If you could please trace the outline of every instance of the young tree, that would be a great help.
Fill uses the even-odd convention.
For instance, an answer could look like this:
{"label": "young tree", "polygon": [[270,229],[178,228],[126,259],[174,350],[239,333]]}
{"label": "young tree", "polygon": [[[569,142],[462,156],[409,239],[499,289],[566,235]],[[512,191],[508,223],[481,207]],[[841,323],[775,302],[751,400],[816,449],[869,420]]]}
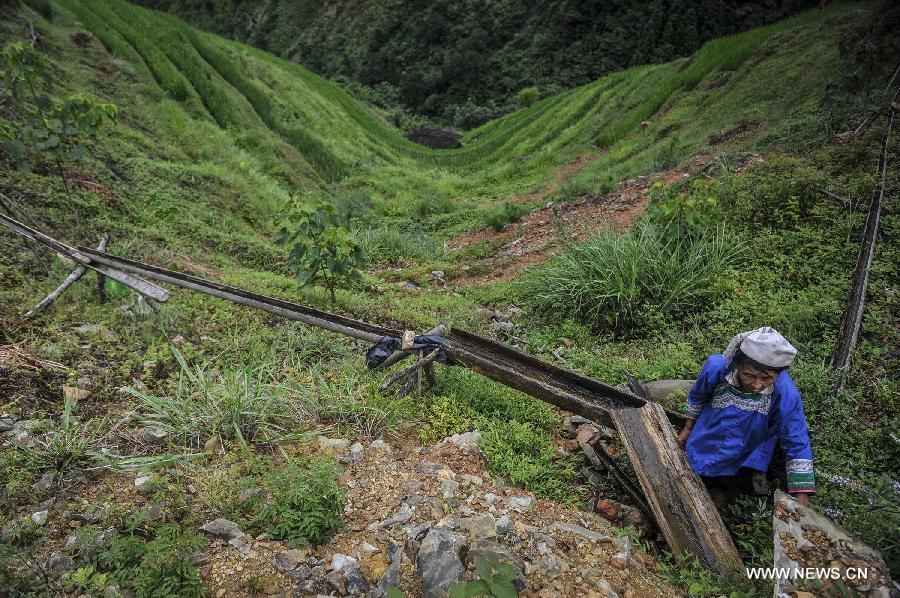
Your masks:
{"label": "young tree", "polygon": [[49,88],[53,83],[49,67],[43,55],[26,42],[10,42],[3,48],[0,78],[13,106],[23,118],[14,123],[0,118],[0,147],[5,158],[20,169],[28,169],[37,161],[48,160],[55,164],[71,202],[71,197],[62,164],[67,160],[80,161],[85,158],[88,143],[95,138],[103,121],[116,119],[117,109],[114,104],[99,103],[78,93],[58,102],[40,88]]}
{"label": "young tree", "polygon": [[361,281],[360,269],[365,266],[365,257],[361,248],[356,242],[349,231],[340,224],[340,218],[332,205],[322,198],[308,195],[292,198],[282,213],[280,219],[283,224],[277,235],[277,243],[290,249],[287,265],[290,270],[296,273],[298,282],[301,287],[320,281],[329,291],[333,303],[335,300],[335,289],[340,285]]}

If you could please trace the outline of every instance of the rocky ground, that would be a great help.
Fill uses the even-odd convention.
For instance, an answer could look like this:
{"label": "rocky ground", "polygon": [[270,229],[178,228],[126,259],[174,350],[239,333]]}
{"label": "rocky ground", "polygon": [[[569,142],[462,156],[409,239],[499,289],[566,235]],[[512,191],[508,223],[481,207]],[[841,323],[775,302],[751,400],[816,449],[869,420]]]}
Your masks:
{"label": "rocky ground", "polygon": [[287,551],[279,542],[241,537],[240,531],[222,519],[207,526],[217,538],[202,555],[204,580],[215,596],[241,595],[250,577],[270,574],[271,581],[264,592],[277,595],[359,595],[382,596],[393,585],[409,596],[442,596],[456,582],[475,579],[474,560],[478,556],[514,567],[521,596],[674,596],[680,593],[654,576],[654,559],[637,549],[627,537],[618,538],[612,525],[597,514],[583,512],[541,500],[490,477],[477,445],[477,432],[452,437],[435,447],[398,448],[378,440],[366,446],[339,439],[324,443],[345,466],[341,481],[348,493],[343,529],[328,545]]}

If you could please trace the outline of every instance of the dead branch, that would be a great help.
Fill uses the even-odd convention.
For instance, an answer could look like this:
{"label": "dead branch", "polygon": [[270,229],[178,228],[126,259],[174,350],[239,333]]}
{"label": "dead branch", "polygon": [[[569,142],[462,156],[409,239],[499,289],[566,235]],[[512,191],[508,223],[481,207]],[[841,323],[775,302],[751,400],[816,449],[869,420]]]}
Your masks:
{"label": "dead branch", "polygon": [[62,364],[52,361],[43,359],[36,356],[25,349],[26,340],[8,345],[0,345],[0,369],[8,369],[14,366],[21,367],[35,371],[46,369],[61,371],[69,370]]}
{"label": "dead branch", "polygon": [[379,391],[383,392],[402,379],[416,373],[420,373],[422,368],[436,360],[439,354],[440,350],[439,348],[433,350],[425,357],[419,360],[411,366],[401,371],[394,374],[390,377],[379,387]]}
{"label": "dead branch", "polygon": [[[87,269],[85,265],[78,265],[69,275],[56,289],[49,294],[33,308],[25,314],[25,319],[32,319],[51,304],[67,289],[83,275]],[[104,251],[109,240],[109,235],[104,233],[97,247],[98,250]],[[98,272],[98,277],[104,276]]]}

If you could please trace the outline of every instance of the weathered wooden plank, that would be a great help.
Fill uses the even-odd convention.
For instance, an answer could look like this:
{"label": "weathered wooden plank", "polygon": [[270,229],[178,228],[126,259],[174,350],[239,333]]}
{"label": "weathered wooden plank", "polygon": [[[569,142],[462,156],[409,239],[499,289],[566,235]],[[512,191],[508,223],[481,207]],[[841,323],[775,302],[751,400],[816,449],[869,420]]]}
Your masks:
{"label": "weathered wooden plank", "polygon": [[676,553],[688,552],[695,555],[710,568],[719,569],[741,564],[741,559],[729,533],[700,478],[694,473],[684,453],[679,447],[672,427],[662,407],[655,403],[647,403],[644,407],[612,410],[611,417],[635,470],[658,525],[671,549]]}

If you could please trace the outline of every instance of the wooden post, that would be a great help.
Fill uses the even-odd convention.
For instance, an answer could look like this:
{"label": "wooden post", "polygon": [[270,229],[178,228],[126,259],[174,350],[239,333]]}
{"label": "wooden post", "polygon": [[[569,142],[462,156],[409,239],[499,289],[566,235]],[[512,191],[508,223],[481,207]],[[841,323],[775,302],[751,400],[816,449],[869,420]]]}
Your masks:
{"label": "wooden post", "polygon": [[611,417],[633,465],[657,524],[670,547],[676,554],[686,552],[696,555],[706,566],[715,569],[722,569],[741,564],[740,556],[708,492],[700,479],[693,471],[683,451],[679,446],[671,424],[661,406],[655,403],[648,403],[642,408],[624,408],[611,411]]}
{"label": "wooden post", "polygon": [[[78,265],[59,286],[33,308],[25,314],[25,319],[31,319],[55,301],[64,291],[81,277],[85,273],[87,268],[83,265]],[[97,249],[101,251],[105,249],[109,239],[109,234],[104,234],[99,243]],[[104,276],[98,272],[98,279]]]}

